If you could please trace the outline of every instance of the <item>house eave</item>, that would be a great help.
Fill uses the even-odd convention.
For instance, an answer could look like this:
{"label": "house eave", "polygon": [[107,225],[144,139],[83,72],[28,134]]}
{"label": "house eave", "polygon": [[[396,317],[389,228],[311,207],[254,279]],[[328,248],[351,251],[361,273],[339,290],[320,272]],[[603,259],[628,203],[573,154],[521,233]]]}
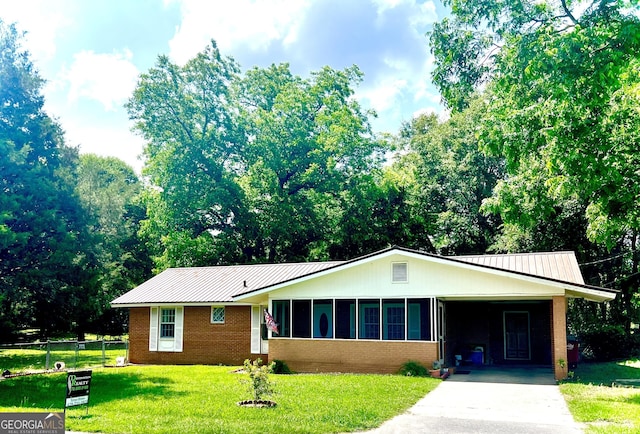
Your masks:
{"label": "house eave", "polygon": [[269,286],[233,296],[233,300],[249,302],[264,302],[269,296],[270,292],[295,284],[343,270],[396,254],[418,259],[431,261],[434,263],[466,269],[484,272],[492,275],[525,281],[545,286],[554,290],[543,295],[531,293],[519,294],[493,294],[489,293],[477,294],[458,294],[450,296],[438,296],[442,299],[464,298],[477,300],[490,299],[548,299],[552,296],[563,296],[581,298],[596,302],[610,301],[614,299],[619,291],[563,281],[552,278],[534,275],[526,273],[498,268],[486,265],[476,264],[457,259],[453,257],[445,257],[398,247],[393,247],[388,249],[343,263],[326,269]]}
{"label": "house eave", "polygon": [[111,303],[111,308],[141,308],[148,307],[171,306],[196,307],[225,306],[251,306],[255,304],[249,302],[241,303],[243,302],[224,301],[218,302],[214,301],[198,302],[187,302],[174,301],[170,302],[155,302],[133,303]]}

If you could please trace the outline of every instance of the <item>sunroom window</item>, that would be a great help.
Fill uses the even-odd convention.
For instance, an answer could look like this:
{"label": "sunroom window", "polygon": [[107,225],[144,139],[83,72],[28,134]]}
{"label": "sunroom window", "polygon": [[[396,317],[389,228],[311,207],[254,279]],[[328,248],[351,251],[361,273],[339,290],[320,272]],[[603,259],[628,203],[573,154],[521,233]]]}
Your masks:
{"label": "sunroom window", "polygon": [[313,338],[333,338],[333,305],[332,300],[313,300]]}
{"label": "sunroom window", "polygon": [[380,339],[380,304],[379,300],[359,300],[359,339]]}
{"label": "sunroom window", "polygon": [[353,299],[335,299],[336,311],[336,315],[335,328],[336,338],[343,339],[356,339],[356,301]]}
{"label": "sunroom window", "polygon": [[311,338],[311,300],[292,300],[292,337],[299,338]]}
{"label": "sunroom window", "polygon": [[383,340],[404,340],[405,330],[405,307],[404,300],[383,300]]}
{"label": "sunroom window", "polygon": [[286,337],[290,337],[290,300],[274,300],[272,304],[273,308],[273,316],[274,320],[278,325],[278,329],[279,333],[273,333],[274,336]]}

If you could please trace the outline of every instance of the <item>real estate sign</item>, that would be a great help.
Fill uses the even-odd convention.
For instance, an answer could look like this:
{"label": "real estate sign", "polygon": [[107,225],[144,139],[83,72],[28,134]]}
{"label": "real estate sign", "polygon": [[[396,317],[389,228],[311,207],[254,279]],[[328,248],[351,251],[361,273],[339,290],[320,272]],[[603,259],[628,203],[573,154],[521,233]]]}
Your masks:
{"label": "real estate sign", "polygon": [[71,407],[81,405],[88,405],[89,399],[92,370],[84,371],[69,372],[67,378],[67,387],[65,407]]}

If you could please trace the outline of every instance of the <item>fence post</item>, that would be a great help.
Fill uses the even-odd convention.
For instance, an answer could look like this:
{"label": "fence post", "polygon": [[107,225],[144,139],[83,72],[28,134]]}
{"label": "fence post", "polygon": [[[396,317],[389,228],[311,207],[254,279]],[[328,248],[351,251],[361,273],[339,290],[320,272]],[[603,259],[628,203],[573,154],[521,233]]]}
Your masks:
{"label": "fence post", "polygon": [[106,354],[105,345],[105,341],[106,340],[102,339],[102,364],[104,368],[106,365]]}
{"label": "fence post", "polygon": [[45,365],[45,370],[49,370],[50,362],[50,353],[51,347],[50,342],[51,341],[47,340],[46,360]]}

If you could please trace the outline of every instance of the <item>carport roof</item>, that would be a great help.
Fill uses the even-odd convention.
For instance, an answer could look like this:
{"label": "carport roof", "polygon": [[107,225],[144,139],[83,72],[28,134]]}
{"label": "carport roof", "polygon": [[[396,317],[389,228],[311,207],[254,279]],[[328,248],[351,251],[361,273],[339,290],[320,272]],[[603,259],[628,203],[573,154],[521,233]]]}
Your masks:
{"label": "carport roof", "polygon": [[488,267],[497,268],[514,272],[538,276],[583,285],[585,284],[576,258],[573,252],[564,251],[562,252],[548,252],[492,255],[481,255],[459,256],[452,258],[462,261]]}

